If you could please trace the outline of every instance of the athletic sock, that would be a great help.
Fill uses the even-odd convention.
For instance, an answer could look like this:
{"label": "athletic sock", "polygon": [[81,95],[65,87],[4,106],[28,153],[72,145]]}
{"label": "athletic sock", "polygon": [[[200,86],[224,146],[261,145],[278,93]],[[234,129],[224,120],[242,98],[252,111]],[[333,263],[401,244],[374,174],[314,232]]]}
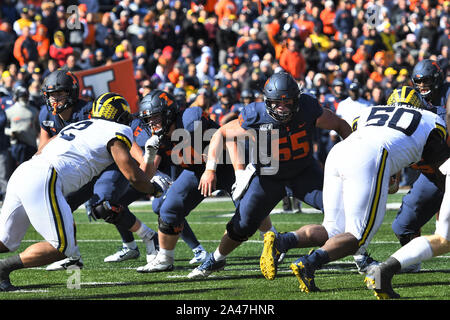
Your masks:
{"label": "athletic sock", "polygon": [[277,235],[276,240],[276,248],[281,252],[287,252],[289,249],[296,248],[298,244],[298,238],[296,233],[294,232],[288,232],[286,233],[282,233]]}
{"label": "athletic sock", "polygon": [[149,233],[153,231],[152,229],[147,226],[143,223],[141,223],[141,225],[137,231],[136,232],[137,235],[141,238],[145,238]]}
{"label": "athletic sock", "polygon": [[410,241],[409,243],[402,247],[390,256],[395,258],[401,265],[402,269],[413,264],[415,264],[425,260],[431,259],[433,256],[432,248],[429,242],[426,238],[422,236],[423,237],[418,237]]}
{"label": "athletic sock", "polygon": [[124,242],[123,245],[124,246],[128,248],[128,249],[135,250],[137,249],[137,245],[135,241],[134,240],[130,242]]}
{"label": "athletic sock", "polygon": [[225,260],[226,258],[226,256],[225,256],[220,253],[218,248],[217,248],[214,253],[213,256],[214,260],[218,262],[218,261]]}
{"label": "athletic sock", "polygon": [[160,248],[158,255],[161,254],[166,256],[173,260],[174,258],[174,250],[171,250]]}
{"label": "athletic sock", "polygon": [[317,249],[312,252],[307,258],[307,262],[316,270],[321,268],[322,266],[330,261],[328,254],[325,250],[321,249]]}

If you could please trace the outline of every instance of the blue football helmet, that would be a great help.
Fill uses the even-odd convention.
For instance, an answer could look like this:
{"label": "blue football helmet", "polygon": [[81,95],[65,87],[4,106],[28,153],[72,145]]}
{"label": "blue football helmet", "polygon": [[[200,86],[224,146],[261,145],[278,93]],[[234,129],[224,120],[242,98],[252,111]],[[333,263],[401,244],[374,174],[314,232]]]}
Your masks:
{"label": "blue football helmet", "polygon": [[152,134],[155,134],[161,136],[165,134],[169,131],[171,124],[175,121],[178,108],[177,102],[174,96],[162,90],[154,90],[143,98],[139,105],[139,116],[147,125],[151,130]]}
{"label": "blue football helmet", "polygon": [[[285,72],[280,72],[272,75],[265,83],[263,92],[264,94],[264,100],[266,105],[266,109],[269,115],[275,120],[284,123],[288,123],[299,110],[299,99],[301,91],[297,83],[289,73]],[[279,108],[284,107],[282,106],[287,107],[283,110]]]}
{"label": "blue football helmet", "polygon": [[432,99],[432,94],[433,90],[439,90],[443,83],[444,79],[443,73],[439,64],[435,61],[428,59],[424,59],[415,66],[413,70],[411,79],[414,85],[414,89],[422,95],[422,97],[429,101]]}

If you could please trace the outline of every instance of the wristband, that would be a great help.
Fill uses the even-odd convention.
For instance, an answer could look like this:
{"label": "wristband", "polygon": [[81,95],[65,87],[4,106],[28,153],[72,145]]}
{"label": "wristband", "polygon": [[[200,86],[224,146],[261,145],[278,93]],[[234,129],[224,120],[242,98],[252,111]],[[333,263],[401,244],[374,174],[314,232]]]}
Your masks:
{"label": "wristband", "polygon": [[217,166],[217,163],[213,160],[207,160],[205,170],[210,170],[215,171]]}

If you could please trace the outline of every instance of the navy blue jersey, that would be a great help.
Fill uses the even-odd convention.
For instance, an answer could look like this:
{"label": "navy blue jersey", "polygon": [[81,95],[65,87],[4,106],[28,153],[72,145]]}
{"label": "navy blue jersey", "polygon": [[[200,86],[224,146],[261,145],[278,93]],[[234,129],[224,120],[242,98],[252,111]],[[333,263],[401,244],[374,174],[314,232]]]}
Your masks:
{"label": "navy blue jersey", "polygon": [[[212,129],[216,131],[219,127],[219,125],[210,119],[206,113],[199,107],[189,107],[182,113],[181,121],[177,121],[176,129],[183,129],[184,135],[178,139],[172,135],[174,141],[167,145],[166,149],[160,147],[160,152],[164,152],[168,155],[174,152],[177,154],[177,158],[184,157],[181,164],[179,160],[175,163],[186,169],[195,170],[203,170],[204,162],[201,155],[205,153],[205,149],[209,144],[209,139],[203,139],[205,131]],[[189,136],[190,141],[185,140]],[[189,152],[190,156],[185,152]]]}
{"label": "navy blue jersey", "polygon": [[279,169],[275,177],[282,179],[287,179],[300,172],[311,164],[314,160],[313,156],[312,139],[314,134],[316,119],[322,115],[323,111],[316,98],[302,93],[299,99],[300,109],[289,123],[283,124],[275,120],[269,116],[266,110],[266,106],[264,102],[251,103],[244,108],[239,116],[239,120],[241,127],[247,130],[252,129],[256,130],[259,136],[262,134],[269,134],[271,129],[279,129]]}
{"label": "navy blue jersey", "polygon": [[59,133],[63,128],[69,124],[84,120],[89,118],[89,115],[92,109],[92,102],[85,101],[80,99],[75,106],[72,107],[72,115],[69,121],[63,121],[58,115],[54,115],[47,107],[46,105],[42,106],[39,116],[39,121],[41,128],[45,130],[51,137]]}

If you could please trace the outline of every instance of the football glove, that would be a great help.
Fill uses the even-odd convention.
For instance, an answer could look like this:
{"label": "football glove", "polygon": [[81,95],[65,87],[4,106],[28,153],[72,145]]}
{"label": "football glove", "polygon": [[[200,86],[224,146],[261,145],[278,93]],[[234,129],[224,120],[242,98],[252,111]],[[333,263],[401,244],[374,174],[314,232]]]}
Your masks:
{"label": "football glove", "polygon": [[145,144],[144,161],[147,163],[152,163],[154,159],[158,150],[160,143],[160,137],[156,135],[152,135],[146,142]]}
{"label": "football glove", "polygon": [[151,180],[152,183],[155,189],[153,196],[157,198],[161,197],[167,190],[173,182],[171,178],[167,175],[159,171],[158,170]]}
{"label": "football glove", "polygon": [[232,197],[233,201],[237,201],[237,200],[241,199],[248,187],[252,178],[255,174],[256,173],[256,169],[254,165],[252,164],[248,164],[245,169],[246,170],[236,170],[235,172],[236,180],[232,187]]}

